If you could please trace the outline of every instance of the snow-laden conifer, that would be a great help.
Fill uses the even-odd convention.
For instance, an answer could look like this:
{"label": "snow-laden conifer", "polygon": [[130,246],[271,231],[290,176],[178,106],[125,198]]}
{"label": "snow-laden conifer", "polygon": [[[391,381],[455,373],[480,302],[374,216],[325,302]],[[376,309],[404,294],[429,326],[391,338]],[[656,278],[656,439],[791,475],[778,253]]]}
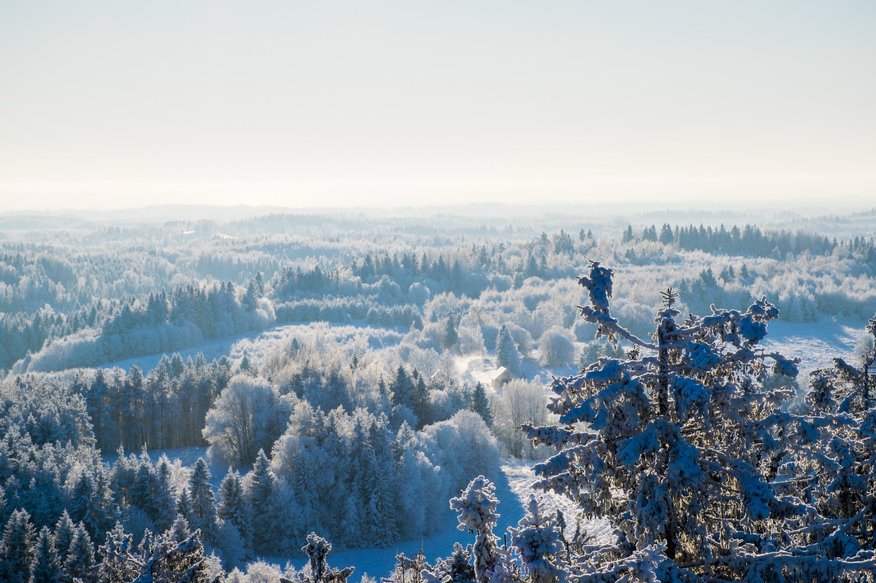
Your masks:
{"label": "snow-laden conifer", "polygon": [[75,529],[68,554],[64,564],[64,571],[69,580],[75,580],[90,581],[95,572],[96,566],[93,543],[84,525],[80,523]]}
{"label": "snow-laden conifer", "polygon": [[31,568],[35,557],[35,545],[36,533],[29,514],[26,510],[15,510],[10,516],[3,530],[3,536],[0,542],[0,579],[13,583],[25,583],[29,581]]}
{"label": "snow-laden conifer", "polygon": [[555,520],[544,516],[535,497],[531,495],[528,505],[526,514],[519,522],[519,527],[511,529],[512,539],[512,544],[516,549],[524,565],[531,583],[548,583],[566,580],[567,573],[562,564],[561,553],[563,549],[560,530]]}
{"label": "snow-laden conifer", "polygon": [[66,556],[69,551],[75,529],[75,525],[69,515],[65,508],[61,514],[55,526],[54,533],[54,543],[56,552],[61,563],[66,560]]}
{"label": "snow-laden conifer", "polygon": [[217,512],[218,517],[233,524],[237,530],[241,538],[245,552],[249,554],[252,550],[252,534],[251,511],[245,500],[240,476],[234,469],[229,469],[219,488],[219,502]]}
{"label": "snow-laden conifer", "polygon": [[496,348],[496,359],[498,366],[506,368],[513,376],[520,376],[522,372],[522,368],[521,357],[514,339],[506,326],[502,325],[498,334]]}
{"label": "snow-laden conifer", "polygon": [[97,567],[97,578],[100,583],[113,583],[119,581],[130,581],[137,577],[137,568],[130,559],[135,548],[132,535],[126,533],[121,523],[117,523],[114,528],[107,533],[104,543],[98,549],[98,554],[100,558],[100,562]]}
{"label": "snow-laden conifer", "polygon": [[477,413],[478,413],[487,425],[488,427],[492,428],[493,424],[493,417],[487,397],[484,385],[479,381],[472,390],[470,397],[469,409]]}
{"label": "snow-laden conifer", "polygon": [[61,576],[61,572],[57,554],[54,543],[54,537],[48,527],[43,526],[38,533],[34,548],[34,555],[31,567],[30,583],[59,583]]}
{"label": "snow-laden conifer", "polygon": [[815,577],[822,571],[859,573],[876,565],[871,554],[855,554],[855,545],[843,547],[844,562],[835,562],[825,540],[838,536],[816,502],[802,487],[812,481],[806,435],[812,432],[807,419],[787,412],[793,395],[786,385],[766,386],[762,382],[767,372],[796,376],[796,362],[761,347],[768,321],[778,316],[778,309],[762,298],[743,311],[712,308],[711,314],[679,320],[672,289],[663,293],[664,306],[657,313],[655,331],[650,339],[641,339],[622,326],[612,313],[613,271],[594,262],[588,275],[578,280],[588,291],[590,304],[580,308],[583,319],[598,326],[598,333],[632,345],[625,358],[602,358],[579,374],[555,379],[550,387],[555,394],[548,408],[560,416],[560,426],[523,427],[534,441],[555,447],[559,453],[535,467],[542,487],[565,494],[578,503],[586,516],[606,516],[617,529],[617,543],[578,553],[570,567],[577,575],[613,581],[652,566],[657,577],[692,581],[704,576],[725,579],[763,578],[766,573],[786,573],[792,581]]}
{"label": "snow-laden conifer", "polygon": [[202,537],[208,541],[214,542],[217,528],[216,517],[215,497],[210,484],[210,473],[205,461],[199,457],[194,464],[189,481],[189,487],[191,494],[192,512],[189,520],[192,528],[201,530]]}
{"label": "snow-laden conifer", "polygon": [[341,569],[332,568],[328,565],[327,558],[332,549],[332,545],[325,539],[312,532],[307,535],[306,543],[301,550],[308,558],[308,563],[310,571],[308,578],[304,579],[308,583],[344,583],[354,571],[354,567],[348,567]]}
{"label": "snow-laden conifer", "polygon": [[506,578],[507,567],[504,563],[504,554],[497,544],[497,539],[493,531],[499,515],[496,511],[499,502],[495,495],[495,485],[483,476],[478,476],[470,482],[460,495],[450,500],[450,508],[458,512],[458,530],[474,533],[476,537],[473,548],[473,564],[477,583],[498,583]]}

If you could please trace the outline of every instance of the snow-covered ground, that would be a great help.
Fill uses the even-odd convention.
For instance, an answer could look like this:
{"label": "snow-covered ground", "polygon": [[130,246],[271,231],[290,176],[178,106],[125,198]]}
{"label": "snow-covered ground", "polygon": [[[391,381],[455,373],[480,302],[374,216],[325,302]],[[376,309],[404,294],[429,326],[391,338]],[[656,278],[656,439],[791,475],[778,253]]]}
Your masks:
{"label": "snow-covered ground", "polygon": [[[485,356],[480,354],[460,355],[454,359],[454,366],[458,379],[467,384],[471,385],[480,382],[489,390],[497,368],[494,356]],[[578,366],[558,367],[546,368],[539,364],[536,358],[527,358],[522,360],[524,379],[531,381],[547,384],[553,376],[575,375],[578,371]]]}
{"label": "snow-covered ground", "polygon": [[846,321],[831,319],[825,319],[817,322],[807,323],[793,323],[781,321],[773,321],[769,323],[768,332],[764,345],[771,350],[775,350],[787,356],[800,359],[798,382],[804,388],[808,381],[808,372],[814,369],[832,366],[833,358],[840,356],[846,358],[852,355],[856,347],[864,339],[864,322]]}
{"label": "snow-covered ground", "polygon": [[[535,495],[543,515],[554,515],[558,510],[562,512],[567,522],[566,534],[570,536],[575,532],[578,518],[577,506],[569,499],[552,492],[545,492],[535,487],[538,478],[534,473],[532,467],[535,462],[520,460],[507,460],[502,467],[503,473],[508,481],[511,491],[523,505],[527,504],[531,495]],[[581,527],[595,542],[606,543],[611,542],[612,531],[608,521],[601,519],[589,519],[583,518],[581,522]]]}
{"label": "snow-covered ground", "polygon": [[[253,332],[229,338],[207,341],[196,346],[176,351],[185,359],[203,353],[208,362],[226,355],[233,360],[240,359],[246,354],[251,358],[266,354],[276,348],[287,346],[295,336],[304,335],[311,336],[315,333],[321,333],[341,343],[354,338],[364,338],[370,349],[379,349],[398,344],[403,335],[395,329],[352,325],[320,323],[294,324],[277,326],[260,332]],[[157,353],[104,364],[101,368],[112,368],[116,367],[128,370],[136,364],[145,372],[152,371],[166,353]]]}

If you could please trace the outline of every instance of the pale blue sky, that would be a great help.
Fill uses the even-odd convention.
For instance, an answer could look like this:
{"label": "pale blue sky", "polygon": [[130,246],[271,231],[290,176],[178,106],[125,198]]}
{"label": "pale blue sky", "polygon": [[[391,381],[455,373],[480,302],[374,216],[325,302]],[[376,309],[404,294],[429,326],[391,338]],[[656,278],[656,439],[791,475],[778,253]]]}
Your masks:
{"label": "pale blue sky", "polygon": [[863,1],[415,2],[111,1],[0,1],[0,210],[55,207],[128,206],[173,202],[307,206],[481,202],[489,200],[579,202],[663,200],[685,204],[705,196],[754,200],[791,198],[876,201],[876,1]]}

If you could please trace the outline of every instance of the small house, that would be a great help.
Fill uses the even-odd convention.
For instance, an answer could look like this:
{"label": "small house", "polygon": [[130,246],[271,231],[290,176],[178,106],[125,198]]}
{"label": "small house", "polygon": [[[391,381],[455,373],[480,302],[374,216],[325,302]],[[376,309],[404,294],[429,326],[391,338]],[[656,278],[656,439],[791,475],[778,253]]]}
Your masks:
{"label": "small house", "polygon": [[490,380],[490,385],[494,390],[498,390],[504,385],[513,380],[514,376],[506,367],[500,367],[492,373]]}

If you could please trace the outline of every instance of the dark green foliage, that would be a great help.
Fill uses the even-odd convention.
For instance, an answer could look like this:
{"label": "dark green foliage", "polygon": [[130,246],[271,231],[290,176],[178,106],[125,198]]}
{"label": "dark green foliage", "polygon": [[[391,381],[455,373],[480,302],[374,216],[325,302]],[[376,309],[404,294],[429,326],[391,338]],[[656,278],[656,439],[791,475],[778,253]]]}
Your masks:
{"label": "dark green foliage", "polygon": [[70,545],[70,549],[64,562],[65,581],[72,581],[76,579],[84,581],[89,581],[95,576],[96,564],[93,543],[86,529],[80,523],[74,532],[73,538]]}
{"label": "dark green foliage", "polygon": [[248,494],[249,505],[252,510],[252,521],[254,525],[261,525],[253,531],[253,546],[256,553],[265,554],[276,548],[277,541],[276,532],[266,525],[274,524],[275,512],[274,508],[277,485],[277,479],[270,467],[270,462],[263,450],[260,449],[250,477],[250,486]]}
{"label": "dark green foliage", "polygon": [[389,387],[391,391],[393,405],[406,407],[416,416],[418,429],[431,422],[432,414],[428,391],[425,381],[416,369],[410,374],[404,366],[399,365],[395,378]]}
{"label": "dark green foliage", "polygon": [[61,579],[60,565],[54,542],[54,538],[51,532],[47,527],[43,527],[39,533],[35,545],[35,550],[31,570],[31,583],[59,583]]}
{"label": "dark green foliage", "polygon": [[472,390],[470,400],[469,408],[480,415],[488,427],[493,427],[493,417],[486,394],[486,391],[482,383],[478,382]]}
{"label": "dark green foliage", "polygon": [[215,497],[210,484],[210,472],[203,458],[198,458],[193,467],[189,483],[189,489],[191,493],[191,500],[192,508],[190,520],[192,529],[200,529],[203,538],[211,542],[215,541],[217,525],[216,516]]}
{"label": "dark green foliage", "polygon": [[0,542],[0,578],[9,583],[27,583],[30,577],[30,573],[36,554],[35,542],[36,538],[35,530],[28,513],[24,510],[17,510],[12,513],[4,528],[2,542]]}
{"label": "dark green foliage", "polygon": [[219,502],[217,512],[218,517],[233,524],[240,535],[246,552],[251,552],[253,545],[253,537],[251,517],[251,511],[244,497],[240,475],[230,468],[219,488]]}

